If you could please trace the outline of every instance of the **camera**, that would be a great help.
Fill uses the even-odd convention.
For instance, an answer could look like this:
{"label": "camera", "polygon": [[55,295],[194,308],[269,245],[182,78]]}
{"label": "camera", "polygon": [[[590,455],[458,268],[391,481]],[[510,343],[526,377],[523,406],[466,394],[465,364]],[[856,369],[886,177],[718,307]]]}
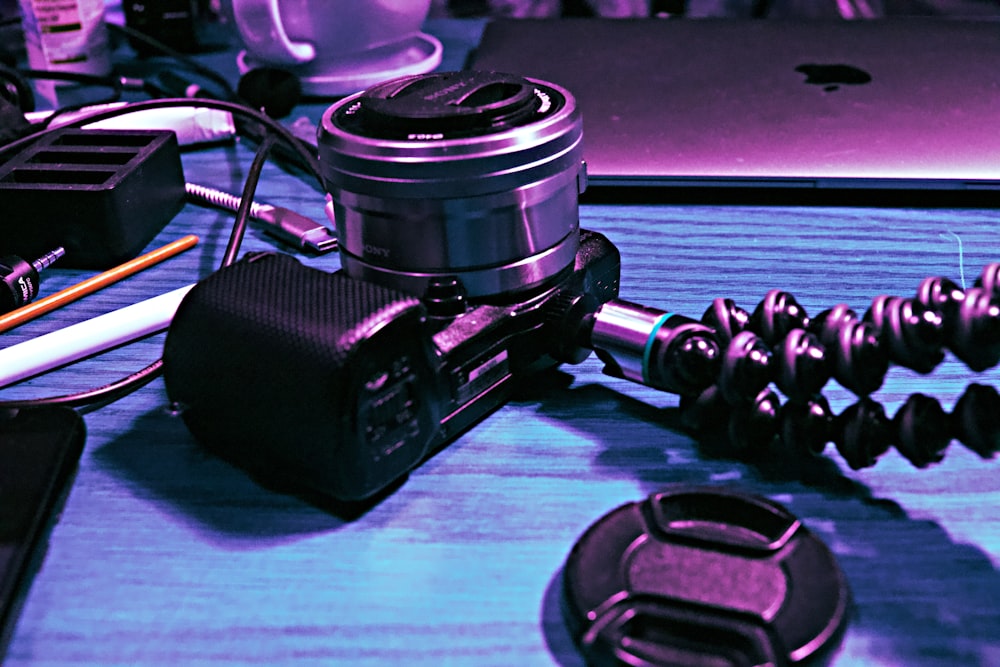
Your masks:
{"label": "camera", "polygon": [[596,351],[607,374],[684,395],[696,395],[714,382],[721,356],[712,329],[691,319],[618,299],[621,257],[610,239],[580,227],[578,199],[586,184],[581,115],[571,94],[555,84],[504,73],[464,71],[402,77],[340,100],[325,111],[318,132],[320,164],[339,241],[341,270],[326,273],[279,253],[254,253],[202,280],[185,296],[170,326],[163,355],[166,389],[196,439],[205,447],[270,484],[344,501],[362,501],[377,496],[509,399],[520,383],[547,367],[580,362]]}

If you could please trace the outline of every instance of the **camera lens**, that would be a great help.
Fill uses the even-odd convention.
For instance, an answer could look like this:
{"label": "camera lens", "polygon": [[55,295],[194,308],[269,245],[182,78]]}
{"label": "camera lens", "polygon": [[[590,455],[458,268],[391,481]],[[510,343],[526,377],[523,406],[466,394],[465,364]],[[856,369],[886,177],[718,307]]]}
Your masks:
{"label": "camera lens", "polygon": [[586,184],[582,153],[582,120],[574,99],[566,90],[549,83],[502,73],[465,71],[412,76],[389,81],[335,103],[324,114],[319,132],[320,161],[325,185],[333,200],[343,268],[349,275],[424,297],[428,289],[457,283],[457,290],[472,299],[519,293],[545,284],[573,265],[579,245],[578,196]]}

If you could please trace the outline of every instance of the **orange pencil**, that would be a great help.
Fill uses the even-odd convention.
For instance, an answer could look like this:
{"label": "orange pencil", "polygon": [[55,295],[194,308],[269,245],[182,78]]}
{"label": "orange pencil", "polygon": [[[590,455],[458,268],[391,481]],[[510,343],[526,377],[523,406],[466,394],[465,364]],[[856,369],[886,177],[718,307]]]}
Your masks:
{"label": "orange pencil", "polygon": [[196,245],[199,239],[194,235],[189,235],[58,292],[17,309],[0,317],[0,333],[10,330],[35,318],[72,302],[176,255]]}

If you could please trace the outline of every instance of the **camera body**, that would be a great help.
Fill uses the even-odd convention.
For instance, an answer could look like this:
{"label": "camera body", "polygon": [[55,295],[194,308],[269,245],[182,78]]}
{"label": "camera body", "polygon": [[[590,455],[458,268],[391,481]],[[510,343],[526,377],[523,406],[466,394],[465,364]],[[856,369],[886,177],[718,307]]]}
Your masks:
{"label": "camera body", "polygon": [[165,344],[165,377],[170,396],[181,408],[187,426],[202,445],[273,487],[310,492],[344,501],[363,500],[392,485],[429,456],[507,400],[519,381],[556,362],[565,346],[559,315],[567,296],[608,300],[617,294],[620,263],[616,249],[601,235],[582,232],[577,262],[560,280],[520,301],[472,306],[460,315],[443,319],[430,317],[426,305],[410,295],[347,276],[343,271],[328,273],[304,266],[289,255],[271,253],[248,257],[208,277],[194,286],[177,311]]}
{"label": "camera body", "polygon": [[429,455],[506,401],[519,379],[578,354],[559,329],[563,302],[601,303],[617,296],[620,267],[618,252],[603,236],[579,230],[577,197],[585,182],[579,113],[570,94],[548,84],[489,73],[458,73],[396,80],[334,104],[324,116],[319,137],[320,159],[338,233],[343,269],[332,274],[305,267],[291,257],[272,253],[250,256],[202,280],[187,295],[174,318],[164,348],[164,370],[168,391],[195,437],[209,449],[274,484],[308,490],[349,502],[369,498],[405,475]]}
{"label": "camera body", "polygon": [[318,138],[321,169],[340,246],[341,270],[331,273],[306,267],[290,257],[274,253],[251,255],[202,280],[186,295],[171,323],[163,354],[166,388],[198,442],[270,484],[345,501],[363,501],[377,495],[508,399],[518,382],[549,366],[579,362],[596,350],[608,374],[679,393],[697,393],[713,381],[719,352],[709,328],[683,317],[618,300],[621,255],[606,237],[579,227],[578,198],[586,183],[580,114],[570,93],[552,84],[499,73],[460,72],[414,76],[390,81],[333,104],[323,116]]}

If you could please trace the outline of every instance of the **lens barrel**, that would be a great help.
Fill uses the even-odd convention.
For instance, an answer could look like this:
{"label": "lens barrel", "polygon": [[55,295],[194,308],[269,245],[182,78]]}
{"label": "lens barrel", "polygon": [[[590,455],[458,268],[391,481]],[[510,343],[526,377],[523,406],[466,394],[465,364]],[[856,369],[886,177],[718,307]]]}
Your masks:
{"label": "lens barrel", "polygon": [[502,73],[467,71],[419,75],[386,82],[333,104],[323,115],[318,137],[320,160],[325,185],[331,196],[344,270],[353,277],[374,282],[419,296],[448,284],[472,300],[519,293],[545,284],[573,265],[579,245],[578,195],[585,189],[581,115],[570,92],[550,83]]}

